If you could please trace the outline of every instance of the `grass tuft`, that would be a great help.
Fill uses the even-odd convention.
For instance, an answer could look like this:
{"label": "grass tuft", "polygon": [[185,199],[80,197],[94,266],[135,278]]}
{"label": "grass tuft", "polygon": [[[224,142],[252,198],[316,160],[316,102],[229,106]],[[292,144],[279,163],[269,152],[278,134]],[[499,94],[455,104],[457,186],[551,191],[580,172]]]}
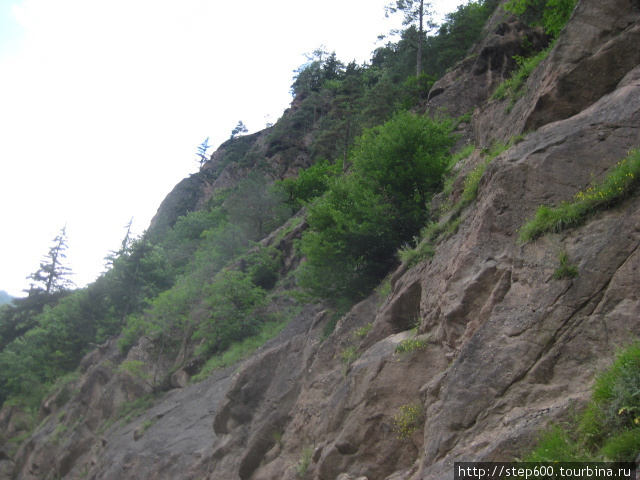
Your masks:
{"label": "grass tuft", "polygon": [[553,42],[550,46],[533,56],[528,58],[518,58],[519,68],[510,78],[506,80],[497,88],[492,96],[492,99],[502,99],[509,98],[510,102],[506,112],[510,112],[516,101],[524,95],[526,91],[524,87],[528,78],[537,67],[549,54],[554,45]]}
{"label": "grass tuft", "polygon": [[553,278],[557,280],[572,278],[578,277],[579,273],[577,266],[569,263],[568,252],[564,251],[559,254],[558,260],[559,258],[560,265],[553,274]]}
{"label": "grass tuft", "polygon": [[300,458],[296,466],[296,473],[299,478],[303,478],[307,471],[310,464],[313,453],[313,447],[306,447],[302,450]]}
{"label": "grass tuft", "polygon": [[534,217],[519,230],[519,242],[524,243],[534,240],[547,233],[556,233],[582,225],[590,215],[615,205],[632,194],[637,188],[640,183],[640,150],[632,150],[626,158],[619,162],[601,183],[594,184],[586,190],[577,193],[571,201],[563,202],[556,207],[540,206]]}
{"label": "grass tuft", "polygon": [[609,461],[634,461],[640,449],[640,342],[635,342],[618,353],[611,367],[597,377],[593,387],[590,403],[577,419],[565,425],[556,425],[544,432],[537,446],[527,455],[523,456],[523,462]]}

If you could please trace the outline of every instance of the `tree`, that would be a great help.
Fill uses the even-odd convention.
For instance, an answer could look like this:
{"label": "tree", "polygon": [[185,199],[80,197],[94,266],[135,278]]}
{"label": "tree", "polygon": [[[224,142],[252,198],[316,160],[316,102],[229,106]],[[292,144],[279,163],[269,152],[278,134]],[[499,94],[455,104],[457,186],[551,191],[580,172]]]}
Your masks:
{"label": "tree", "polygon": [[[196,155],[199,157],[199,164],[201,168],[207,161],[207,157],[206,155],[208,149],[212,147],[209,144],[209,137],[208,137],[198,146]],[[241,123],[243,122],[239,122],[239,126]],[[233,135],[232,133],[232,137],[233,139]]]}
{"label": "tree", "polygon": [[[395,5],[392,3],[387,8],[387,12],[394,14],[401,10],[404,14],[403,25],[416,25],[417,29],[417,44],[416,67],[416,77],[420,77],[422,70],[422,56],[424,40],[424,22],[425,16],[433,14],[428,10],[431,6],[431,3],[420,0],[396,0]],[[427,25],[432,28],[434,23],[428,20]]]}
{"label": "tree", "polygon": [[439,28],[434,36],[428,36],[425,48],[426,57],[424,67],[430,74],[440,78],[448,69],[467,56],[469,49],[478,39],[486,22],[497,6],[497,0],[482,0],[475,2],[471,2],[458,6],[456,10],[447,14],[444,21]]}
{"label": "tree", "polygon": [[309,228],[303,233],[301,249],[307,260],[301,267],[300,284],[312,294],[321,297],[351,296],[357,299],[363,296],[382,279],[394,262],[394,253],[402,244],[411,240],[428,221],[428,200],[441,188],[445,165],[445,159],[455,139],[451,134],[453,122],[443,121],[402,111],[380,127],[366,130],[356,142],[351,152],[352,168],[350,173],[330,179],[328,192],[309,208],[308,220]]}
{"label": "tree", "polygon": [[194,334],[194,339],[202,339],[203,341],[199,349],[201,353],[213,353],[226,349],[232,342],[241,340],[255,333],[258,326],[264,321],[255,310],[264,304],[267,292],[252,283],[250,276],[238,271],[224,270],[217,275],[215,280],[208,288],[208,297],[206,301],[210,315],[198,327]]}
{"label": "tree", "polygon": [[261,239],[275,228],[281,225],[290,215],[290,208],[285,204],[286,196],[281,190],[273,189],[266,178],[253,171],[247,178],[238,184],[237,190],[229,196],[225,205],[229,215],[229,221],[243,229],[250,240],[257,240]]}
{"label": "tree", "polygon": [[35,282],[30,285],[29,295],[39,293],[50,294],[71,289],[75,284],[68,278],[71,274],[71,269],[62,264],[66,256],[65,252],[68,247],[67,243],[66,224],[54,239],[53,244],[45,258],[40,264],[39,270],[27,277]]}
{"label": "tree", "polygon": [[246,127],[242,121],[239,121],[237,125],[232,131],[230,139],[233,139],[244,134],[248,132],[248,128]]}

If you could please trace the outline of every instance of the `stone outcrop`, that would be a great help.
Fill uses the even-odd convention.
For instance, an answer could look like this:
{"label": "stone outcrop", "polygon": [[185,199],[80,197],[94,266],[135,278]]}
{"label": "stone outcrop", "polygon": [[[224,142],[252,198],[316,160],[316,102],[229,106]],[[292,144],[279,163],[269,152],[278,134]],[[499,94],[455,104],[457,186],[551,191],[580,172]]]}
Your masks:
{"label": "stone outcrop", "polygon": [[446,113],[454,118],[462,116],[485,104],[499,84],[511,75],[517,67],[516,56],[526,56],[532,51],[540,51],[548,45],[549,40],[540,27],[529,27],[515,17],[498,8],[486,24],[481,41],[469,52],[469,56],[435,83],[429,93],[426,108],[432,114]]}
{"label": "stone outcrop", "polygon": [[[350,480],[429,480],[453,478],[454,461],[509,461],[531,446],[541,428],[584,405],[595,375],[610,363],[617,348],[637,337],[640,325],[640,196],[637,192],[620,204],[592,216],[583,226],[520,244],[517,232],[542,204],[556,206],[605,176],[631,149],[640,146],[640,64],[638,36],[640,5],[633,0],[581,0],[549,55],[529,78],[524,95],[506,112],[507,101],[489,99],[496,83],[513,67],[509,63],[520,26],[509,16],[493,18],[476,53],[436,85],[426,107],[460,113],[465,103],[476,108],[469,136],[478,149],[460,168],[461,177],[481,160],[480,150],[517,136],[521,139],[487,165],[476,200],[462,211],[458,229],[435,245],[435,256],[411,268],[400,266],[371,296],[353,307],[327,336],[326,326],[333,314],[322,305],[306,305],[278,338],[271,340],[242,365],[219,371],[201,383],[188,383],[194,365],[175,371],[170,390],[157,395],[153,406],[127,424],[123,419],[110,424],[118,406],[151,393],[148,384],[117,369],[124,360],[148,358],[144,344],[123,357],[114,340],[87,356],[72,387],[79,392],[61,407],[50,398],[41,409],[42,424],[17,452],[0,447],[0,471],[20,479],[77,478],[101,479]],[[307,226],[301,221],[264,240],[284,253],[283,275],[296,267],[300,260],[293,243]],[[580,271],[576,278],[553,279],[562,251]],[[0,417],[2,432],[19,433],[17,412],[5,409]],[[464,181],[455,181],[452,199],[459,198]]]}

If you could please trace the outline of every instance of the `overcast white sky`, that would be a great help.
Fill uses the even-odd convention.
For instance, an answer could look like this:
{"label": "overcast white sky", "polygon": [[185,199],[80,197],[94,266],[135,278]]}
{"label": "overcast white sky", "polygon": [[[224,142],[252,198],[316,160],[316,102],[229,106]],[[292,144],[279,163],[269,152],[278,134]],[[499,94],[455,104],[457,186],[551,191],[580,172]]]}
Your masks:
{"label": "overcast white sky", "polygon": [[[103,258],[120,243],[128,220],[133,217],[137,234],[145,230],[162,200],[181,179],[197,170],[195,149],[207,136],[215,146],[226,140],[240,119],[253,131],[263,129],[267,121],[274,122],[289,105],[293,70],[305,62],[304,54],[324,45],[343,61],[366,62],[375,48],[377,35],[387,33],[399,20],[384,19],[384,7],[390,0],[324,0],[320,2],[246,0],[241,2],[209,0],[0,0],[0,238],[0,289],[20,297],[27,286],[26,276],[35,271],[60,229],[66,224],[69,241],[67,265],[73,269],[77,286],[84,286],[102,272]],[[463,0],[434,0],[434,7],[441,12],[452,12]]]}

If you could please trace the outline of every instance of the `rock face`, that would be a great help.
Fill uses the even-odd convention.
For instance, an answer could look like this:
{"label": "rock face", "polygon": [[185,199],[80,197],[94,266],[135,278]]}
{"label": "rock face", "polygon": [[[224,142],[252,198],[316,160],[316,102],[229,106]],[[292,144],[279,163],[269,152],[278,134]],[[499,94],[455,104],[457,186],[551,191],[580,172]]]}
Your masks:
{"label": "rock face", "polygon": [[[447,107],[458,114],[462,103],[452,101],[473,85],[471,76],[486,62],[485,79],[470,101],[475,108],[471,140],[481,149],[518,135],[523,138],[488,164],[476,201],[462,211],[459,229],[437,245],[434,257],[410,269],[402,265],[379,289],[341,318],[331,336],[322,337],[331,313],[318,306],[307,306],[282,334],[237,368],[220,371],[199,385],[186,383],[187,371],[175,376],[174,389],[159,396],[152,408],[128,424],[120,421],[108,426],[117,406],[147,394],[149,386],[112,368],[125,360],[112,343],[88,355],[75,386],[80,392],[62,407],[46,402],[45,422],[17,453],[0,448],[0,470],[21,479],[76,478],[102,479],[363,480],[429,480],[453,478],[454,461],[510,461],[531,445],[540,429],[584,404],[595,374],[611,362],[616,349],[637,337],[640,326],[640,197],[637,193],[615,207],[599,213],[581,227],[525,244],[517,242],[517,232],[541,204],[557,206],[605,175],[633,148],[640,146],[640,4],[631,0],[581,0],[550,54],[528,80],[525,95],[506,113],[506,101],[489,101],[492,87],[510,67],[489,51],[505,39],[487,37],[473,63],[469,59],[434,87],[427,109]],[[579,270],[577,278],[554,280],[562,251]],[[506,37],[519,28],[512,20],[492,20],[491,35]],[[290,242],[280,240],[277,233],[268,240],[286,251],[288,270],[299,262]],[[4,432],[16,426],[7,410],[0,419]],[[461,169],[464,173],[480,160],[479,149]],[[463,181],[457,181],[452,196],[459,196]],[[293,231],[298,237],[305,225],[301,222]]]}
{"label": "rock face", "polygon": [[[453,117],[458,117],[466,114],[483,105],[502,81],[510,76],[517,67],[515,56],[526,56],[530,50],[539,51],[548,46],[549,40],[540,27],[529,27],[515,17],[498,8],[484,28],[483,38],[469,53],[468,57],[434,84],[429,94],[428,111],[435,114],[443,110]],[[523,40],[527,38],[526,47]]]}

